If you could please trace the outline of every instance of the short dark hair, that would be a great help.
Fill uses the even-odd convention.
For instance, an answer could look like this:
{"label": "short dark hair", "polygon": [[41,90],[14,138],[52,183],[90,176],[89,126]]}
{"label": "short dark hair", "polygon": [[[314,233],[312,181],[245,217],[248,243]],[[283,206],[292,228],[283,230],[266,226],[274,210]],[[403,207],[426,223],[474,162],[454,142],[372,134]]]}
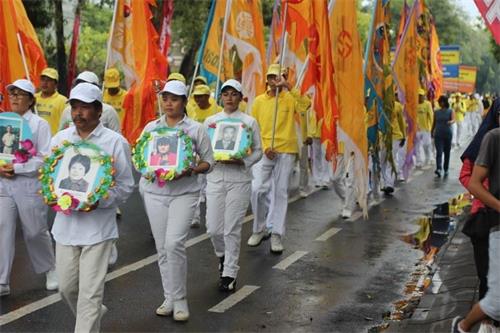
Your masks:
{"label": "short dark hair", "polygon": [[164,136],[166,137],[158,137],[156,143],[156,147],[157,151],[160,145],[164,146],[165,145],[169,145],[170,149],[170,151],[176,151],[177,149],[177,141],[176,137],[168,136]]}
{"label": "short dark hair", "polygon": [[68,169],[72,169],[70,168],[76,163],[80,163],[85,169],[85,174],[86,172],[87,174],[90,169],[91,161],[89,157],[85,155],[79,154],[77,154],[71,158]]}
{"label": "short dark hair", "polygon": [[439,97],[438,101],[439,105],[443,105],[447,110],[450,106],[448,101],[448,97],[444,95],[443,95]]}

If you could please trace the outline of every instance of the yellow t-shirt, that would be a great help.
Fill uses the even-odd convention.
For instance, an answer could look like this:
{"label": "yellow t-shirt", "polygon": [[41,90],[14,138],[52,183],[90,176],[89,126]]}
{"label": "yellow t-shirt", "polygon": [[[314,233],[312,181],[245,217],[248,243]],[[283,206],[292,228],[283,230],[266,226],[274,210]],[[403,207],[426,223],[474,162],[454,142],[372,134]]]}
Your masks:
{"label": "yellow t-shirt", "polygon": [[[296,100],[289,92],[282,91],[279,95],[278,102],[278,106],[276,124],[276,129],[274,137],[274,150],[280,153],[298,153],[298,146],[295,126]],[[271,147],[273,130],[273,124],[275,108],[275,102],[276,98],[265,93],[256,97],[252,105],[252,115],[257,121],[261,130],[262,145],[264,151]]]}
{"label": "yellow t-shirt", "polygon": [[395,140],[401,140],[405,138],[406,126],[406,124],[403,117],[403,105],[397,101],[395,101],[394,109],[393,110],[391,122],[392,134],[392,139]]}
{"label": "yellow t-shirt", "polygon": [[455,112],[455,121],[458,123],[463,122],[465,115],[466,110],[465,103],[462,101],[457,102],[453,102],[451,106],[453,111]]}
{"label": "yellow t-shirt", "polygon": [[418,104],[417,109],[417,119],[418,131],[431,132],[434,114],[433,113],[432,104],[427,100],[426,100],[422,103]]}
{"label": "yellow t-shirt", "polygon": [[56,91],[52,96],[46,98],[42,97],[42,92],[35,93],[36,101],[36,108],[39,116],[46,120],[49,124],[51,129],[52,135],[56,134],[58,130],[59,121],[63,111],[66,105],[67,98]]}
{"label": "yellow t-shirt", "polygon": [[128,92],[120,87],[120,91],[115,95],[111,95],[108,93],[108,89],[105,89],[103,96],[103,102],[111,105],[117,112],[120,120],[120,124],[123,124],[124,114],[125,116],[125,111],[123,107],[123,103],[125,96]]}
{"label": "yellow t-shirt", "polygon": [[205,109],[201,109],[196,103],[190,105],[188,104],[186,108],[187,109],[188,117],[198,122],[202,123],[206,120],[205,119],[223,110],[222,107],[218,106],[215,102],[211,103],[209,108]]}

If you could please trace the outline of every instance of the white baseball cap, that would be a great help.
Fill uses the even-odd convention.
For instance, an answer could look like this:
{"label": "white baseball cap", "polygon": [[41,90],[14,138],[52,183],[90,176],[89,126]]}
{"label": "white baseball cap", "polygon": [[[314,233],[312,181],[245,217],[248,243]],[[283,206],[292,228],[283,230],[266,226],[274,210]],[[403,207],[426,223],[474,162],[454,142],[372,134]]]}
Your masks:
{"label": "white baseball cap", "polygon": [[86,82],[91,83],[98,85],[99,85],[99,80],[98,76],[94,73],[90,71],[83,71],[85,72],[82,72],[77,76],[76,80],[81,80]]}
{"label": "white baseball cap", "polygon": [[242,87],[241,83],[234,79],[229,79],[222,85],[221,90],[222,91],[227,87],[231,87],[236,90],[236,91],[241,93],[242,91]]}
{"label": "white baseball cap", "polygon": [[102,92],[98,87],[93,84],[85,82],[83,82],[76,85],[70,92],[69,101],[73,100],[77,100],[81,101],[85,103],[91,103],[95,101],[99,101],[102,105]]}
{"label": "white baseball cap", "polygon": [[29,93],[34,96],[35,92],[35,88],[31,81],[30,81],[26,79],[19,79],[15,81],[7,86],[7,90],[11,90],[13,88],[17,88],[24,91]]}
{"label": "white baseball cap", "polygon": [[185,84],[180,81],[176,80],[172,80],[167,82],[161,92],[162,93],[169,93],[180,96],[186,96],[187,98],[187,88]]}

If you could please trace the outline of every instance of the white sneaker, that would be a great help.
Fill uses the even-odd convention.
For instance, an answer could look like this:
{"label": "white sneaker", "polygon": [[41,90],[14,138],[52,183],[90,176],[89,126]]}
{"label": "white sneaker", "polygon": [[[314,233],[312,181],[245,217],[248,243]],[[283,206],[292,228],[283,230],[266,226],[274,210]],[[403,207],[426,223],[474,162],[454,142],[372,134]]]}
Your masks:
{"label": "white sneaker", "polygon": [[187,321],[189,318],[189,313],[187,301],[186,299],[182,299],[184,300],[175,301],[173,305],[174,310],[173,311],[173,319],[176,321]]}
{"label": "white sneaker", "polygon": [[168,316],[172,315],[173,311],[173,306],[172,302],[168,300],[164,300],[164,301],[156,310],[156,314],[160,316]]}
{"label": "white sneaker", "polygon": [[2,296],[6,296],[10,294],[10,286],[7,284],[0,284],[0,297]]}
{"label": "white sneaker", "polygon": [[46,272],[46,289],[50,291],[53,291],[58,289],[58,282],[57,275],[55,269],[49,270],[51,271]]}
{"label": "white sneaker", "polygon": [[248,245],[254,247],[260,245],[261,242],[269,238],[269,234],[266,229],[262,231],[257,233],[253,233],[247,242]]}
{"label": "white sneaker", "polygon": [[306,198],[308,196],[308,192],[304,190],[300,190],[299,192],[299,196],[302,198]]}
{"label": "white sneaker", "polygon": [[351,217],[352,216],[352,212],[351,211],[347,209],[343,209],[341,215],[341,216],[343,219],[347,219]]}
{"label": "white sneaker", "polygon": [[109,258],[108,265],[114,265],[117,261],[118,256],[118,252],[117,249],[116,244],[113,244],[110,257]]}
{"label": "white sneaker", "polygon": [[275,253],[279,253],[279,254],[283,252],[284,248],[282,244],[281,237],[281,235],[272,233],[274,234],[271,235],[271,252]]}

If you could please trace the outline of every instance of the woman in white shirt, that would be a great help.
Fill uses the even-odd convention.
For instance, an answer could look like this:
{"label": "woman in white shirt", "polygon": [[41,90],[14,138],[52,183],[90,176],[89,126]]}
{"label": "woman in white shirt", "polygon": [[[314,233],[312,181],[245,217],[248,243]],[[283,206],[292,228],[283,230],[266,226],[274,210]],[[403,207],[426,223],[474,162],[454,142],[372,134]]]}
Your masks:
{"label": "woman in white shirt", "polygon": [[24,121],[28,123],[32,133],[32,141],[37,154],[24,163],[7,163],[0,167],[0,297],[10,294],[9,282],[15,250],[15,234],[17,218],[20,219],[26,245],[35,273],[46,273],[46,289],[55,291],[58,287],[55,271],[55,261],[52,243],[48,230],[47,219],[47,208],[38,192],[41,186],[38,176],[38,170],[43,163],[43,157],[50,153],[50,145],[51,131],[47,122],[32,112],[32,108],[36,103],[34,95],[35,89],[30,81],[21,79],[7,86],[9,99],[12,111],[23,117]]}

